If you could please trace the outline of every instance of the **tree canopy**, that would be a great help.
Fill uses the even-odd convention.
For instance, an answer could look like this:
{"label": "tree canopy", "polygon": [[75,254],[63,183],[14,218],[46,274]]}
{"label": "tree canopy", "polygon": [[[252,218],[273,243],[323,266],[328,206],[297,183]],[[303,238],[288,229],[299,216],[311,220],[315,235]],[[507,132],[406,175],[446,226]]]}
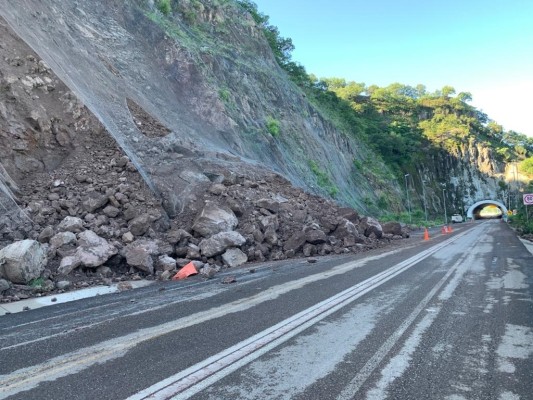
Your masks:
{"label": "tree canopy", "polygon": [[[472,94],[467,92],[456,93],[455,87],[447,85],[431,93],[427,89],[423,84],[412,86],[399,83],[393,83],[385,87],[357,82],[338,77],[318,78],[314,75],[307,73],[303,65],[291,60],[294,47],[291,39],[282,37],[277,27],[270,24],[268,16],[258,11],[256,4],[250,0],[237,0],[238,4],[250,13],[255,22],[261,27],[279,65],[286,70],[289,76],[308,96],[326,114],[347,133],[367,142],[394,170],[410,163],[426,149],[437,147],[454,148],[473,139],[490,144],[495,150],[494,154],[503,161],[522,160],[533,155],[533,139],[513,131],[506,131],[494,121],[490,120],[486,114],[469,104],[472,100]],[[529,160],[524,167],[529,171]]]}

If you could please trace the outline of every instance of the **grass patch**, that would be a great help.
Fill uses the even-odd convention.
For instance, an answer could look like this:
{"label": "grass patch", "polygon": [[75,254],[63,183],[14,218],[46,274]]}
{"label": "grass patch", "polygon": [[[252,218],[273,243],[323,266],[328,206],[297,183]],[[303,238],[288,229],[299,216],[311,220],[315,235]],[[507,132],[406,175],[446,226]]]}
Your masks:
{"label": "grass patch", "polygon": [[159,0],[157,3],[157,7],[160,12],[165,15],[169,15],[170,14],[172,10],[171,7],[170,0]]}
{"label": "grass patch", "polygon": [[269,115],[266,119],[266,126],[269,133],[274,137],[279,137],[280,133],[280,122],[274,118],[270,116]]}
{"label": "grass patch", "polygon": [[327,173],[321,169],[317,163],[313,160],[308,160],[309,166],[312,172],[316,176],[318,186],[326,190],[329,195],[334,198],[339,193],[339,189],[332,183]]}
{"label": "grass patch", "polygon": [[219,97],[223,102],[227,102],[230,100],[230,96],[231,94],[229,90],[225,88],[223,88],[219,90]]}
{"label": "grass patch", "polygon": [[42,287],[44,283],[44,279],[41,277],[34,279],[30,281],[29,286],[33,288],[40,288]]}

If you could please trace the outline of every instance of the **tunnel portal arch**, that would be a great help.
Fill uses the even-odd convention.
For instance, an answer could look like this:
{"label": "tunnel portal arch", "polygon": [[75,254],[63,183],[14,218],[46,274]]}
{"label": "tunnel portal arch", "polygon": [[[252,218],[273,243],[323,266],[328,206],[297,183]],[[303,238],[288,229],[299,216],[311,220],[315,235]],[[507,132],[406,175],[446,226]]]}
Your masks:
{"label": "tunnel portal arch", "polygon": [[483,205],[485,205],[489,204],[494,205],[501,209],[503,218],[507,218],[508,212],[508,210],[504,204],[498,201],[494,200],[482,200],[484,201],[479,201],[474,204],[468,208],[467,215],[467,219],[469,220],[474,218],[473,214],[476,209]]}

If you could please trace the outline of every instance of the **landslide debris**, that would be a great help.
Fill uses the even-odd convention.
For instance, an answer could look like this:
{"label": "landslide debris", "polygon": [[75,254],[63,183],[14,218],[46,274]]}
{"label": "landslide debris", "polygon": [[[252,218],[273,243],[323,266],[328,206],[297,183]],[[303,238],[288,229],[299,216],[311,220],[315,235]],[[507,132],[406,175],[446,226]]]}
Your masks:
{"label": "landslide debris", "polygon": [[[172,203],[178,207],[170,214],[160,197],[149,188],[136,167],[98,120],[57,77],[46,64],[13,33],[4,21],[0,20],[0,159],[2,182],[8,182],[17,199],[19,212],[3,212],[0,216],[0,302],[6,302],[100,284],[143,278],[167,280],[191,261],[206,280],[212,278],[222,269],[238,267],[242,263],[358,252],[385,246],[392,240],[408,235],[398,224],[382,228],[379,222],[294,186],[282,176],[260,166],[226,154],[175,145],[169,150],[154,149],[152,157],[172,157],[173,167],[167,172],[188,183],[184,191],[175,191]],[[128,104],[135,123],[148,138],[164,138],[169,132],[167,127],[131,100]]]}

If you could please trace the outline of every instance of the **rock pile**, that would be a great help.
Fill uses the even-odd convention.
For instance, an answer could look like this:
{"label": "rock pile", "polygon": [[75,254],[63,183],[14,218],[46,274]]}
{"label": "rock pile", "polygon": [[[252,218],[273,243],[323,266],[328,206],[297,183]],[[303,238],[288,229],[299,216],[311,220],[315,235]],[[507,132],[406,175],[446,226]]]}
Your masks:
{"label": "rock pile", "polygon": [[38,57],[11,33],[7,25],[0,20],[0,33],[4,44],[0,46],[0,104],[0,174],[5,177],[0,182],[15,191],[22,214],[0,214],[0,301],[8,301],[97,284],[141,278],[169,279],[191,261],[202,276],[212,279],[221,268],[231,268],[250,262],[357,252],[386,245],[389,241],[407,235],[398,224],[381,225],[372,218],[359,216],[354,210],[340,207],[333,202],[304,192],[279,175],[259,166],[253,166],[227,154],[211,153],[186,145],[165,147],[165,137],[172,133],[133,102],[128,102],[135,122],[153,145],[147,150],[153,158],[169,166],[169,173],[177,173],[182,181],[190,183],[186,190],[173,192],[172,207],[150,191],[135,166],[98,121]]}
{"label": "rock pile", "polygon": [[[15,229],[4,229],[10,222],[4,220],[3,243],[12,242],[0,251],[0,288],[8,301],[39,292],[64,288],[66,281],[81,281],[83,287],[90,278],[102,283],[133,276],[169,279],[182,267],[192,261],[203,276],[210,279],[222,268],[236,267],[250,261],[279,260],[298,257],[358,252],[386,245],[389,241],[408,236],[398,223],[381,224],[373,218],[360,216],[352,209],[340,207],[333,202],[307,193],[293,186],[281,176],[264,170],[263,179],[251,180],[245,175],[226,174],[220,169],[216,182],[207,183],[196,201],[201,207],[193,206],[171,220],[154,197],[145,188],[139,175],[124,156],[118,155],[115,150],[107,152],[109,160],[101,163],[98,171],[107,170],[106,174],[90,172],[50,177],[47,185],[35,180],[21,188],[28,194],[25,211],[31,220]],[[24,285],[30,285],[23,294]],[[35,289],[35,280],[40,281]]]}
{"label": "rock pile", "polygon": [[[275,260],[362,251],[386,245],[390,240],[399,239],[408,235],[398,223],[383,224],[369,217],[360,217],[356,211],[341,207],[331,201],[304,192],[279,175],[265,169],[236,161],[230,169],[227,162],[211,162],[219,156],[191,151],[181,166],[184,176],[193,175],[198,183],[180,213],[171,219],[162,207],[163,202],[150,191],[135,167],[106,132],[100,128],[84,132],[83,138],[73,138],[74,148],[58,167],[48,172],[35,172],[18,182],[18,198],[25,216],[13,218],[6,214],[0,221],[0,291],[3,301],[10,301],[47,292],[142,277],[169,279],[181,268],[192,261],[202,276],[212,278],[221,268],[236,267],[250,261]],[[192,162],[196,167],[192,173],[187,168]]]}

